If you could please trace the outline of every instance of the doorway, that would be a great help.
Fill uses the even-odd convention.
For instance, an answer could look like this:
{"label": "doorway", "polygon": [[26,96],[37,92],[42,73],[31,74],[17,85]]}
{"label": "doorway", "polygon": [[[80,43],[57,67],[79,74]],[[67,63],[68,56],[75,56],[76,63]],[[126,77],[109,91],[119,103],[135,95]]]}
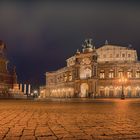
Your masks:
{"label": "doorway", "polygon": [[87,97],[88,97],[89,89],[89,87],[87,83],[82,83],[80,88],[81,90],[80,97],[84,97],[82,98]]}

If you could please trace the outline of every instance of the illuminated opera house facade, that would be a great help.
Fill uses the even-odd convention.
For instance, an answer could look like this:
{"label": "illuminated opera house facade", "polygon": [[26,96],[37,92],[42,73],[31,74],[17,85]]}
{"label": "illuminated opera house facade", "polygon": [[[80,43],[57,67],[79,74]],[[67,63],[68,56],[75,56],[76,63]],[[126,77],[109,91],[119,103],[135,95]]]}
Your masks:
{"label": "illuminated opera house facade", "polygon": [[120,97],[123,91],[125,96],[126,97],[140,97],[140,63],[137,56],[137,51],[130,47],[126,47],[114,45],[110,45],[106,40],[106,44],[96,49],[92,43],[92,39],[88,39],[84,42],[82,51],[77,50],[74,56],[71,57],[66,60],[67,66],[56,71],[50,72],[46,72],[46,86],[42,89],[40,93],[40,97],[44,98],[51,97],[65,97],[63,98],[72,97]]}

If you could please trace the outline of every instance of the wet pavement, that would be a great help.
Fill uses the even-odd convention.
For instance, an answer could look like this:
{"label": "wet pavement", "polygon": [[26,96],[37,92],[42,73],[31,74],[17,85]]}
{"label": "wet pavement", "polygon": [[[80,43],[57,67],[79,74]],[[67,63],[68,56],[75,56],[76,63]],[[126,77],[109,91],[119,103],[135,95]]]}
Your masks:
{"label": "wet pavement", "polygon": [[124,100],[116,99],[97,99],[95,100],[58,100],[54,102],[50,101],[43,101],[21,100],[0,100],[0,139],[5,140],[55,140],[59,139],[68,140],[116,140],[120,139],[125,140],[135,139],[140,140],[140,99],[128,99]]}

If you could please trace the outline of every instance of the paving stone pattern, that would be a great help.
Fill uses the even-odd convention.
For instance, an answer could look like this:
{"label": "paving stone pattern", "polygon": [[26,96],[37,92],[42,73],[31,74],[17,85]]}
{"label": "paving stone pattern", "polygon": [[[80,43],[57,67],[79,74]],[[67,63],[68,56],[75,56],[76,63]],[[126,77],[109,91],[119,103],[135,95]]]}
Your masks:
{"label": "paving stone pattern", "polygon": [[140,100],[138,99],[116,100],[112,99],[104,100],[97,100],[90,102],[49,102],[45,101],[43,102],[39,101],[23,100],[0,100],[0,140],[60,140],[105,140],[130,140],[134,139],[136,140],[140,140]]}

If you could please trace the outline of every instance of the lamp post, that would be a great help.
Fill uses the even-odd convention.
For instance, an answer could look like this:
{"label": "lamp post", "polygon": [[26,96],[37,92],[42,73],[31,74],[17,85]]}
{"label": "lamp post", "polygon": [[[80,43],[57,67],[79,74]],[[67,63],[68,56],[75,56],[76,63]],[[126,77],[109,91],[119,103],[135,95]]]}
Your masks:
{"label": "lamp post", "polygon": [[127,78],[123,77],[122,76],[119,80],[119,81],[121,84],[122,88],[121,99],[124,100],[125,98],[124,89],[124,85],[127,81]]}

